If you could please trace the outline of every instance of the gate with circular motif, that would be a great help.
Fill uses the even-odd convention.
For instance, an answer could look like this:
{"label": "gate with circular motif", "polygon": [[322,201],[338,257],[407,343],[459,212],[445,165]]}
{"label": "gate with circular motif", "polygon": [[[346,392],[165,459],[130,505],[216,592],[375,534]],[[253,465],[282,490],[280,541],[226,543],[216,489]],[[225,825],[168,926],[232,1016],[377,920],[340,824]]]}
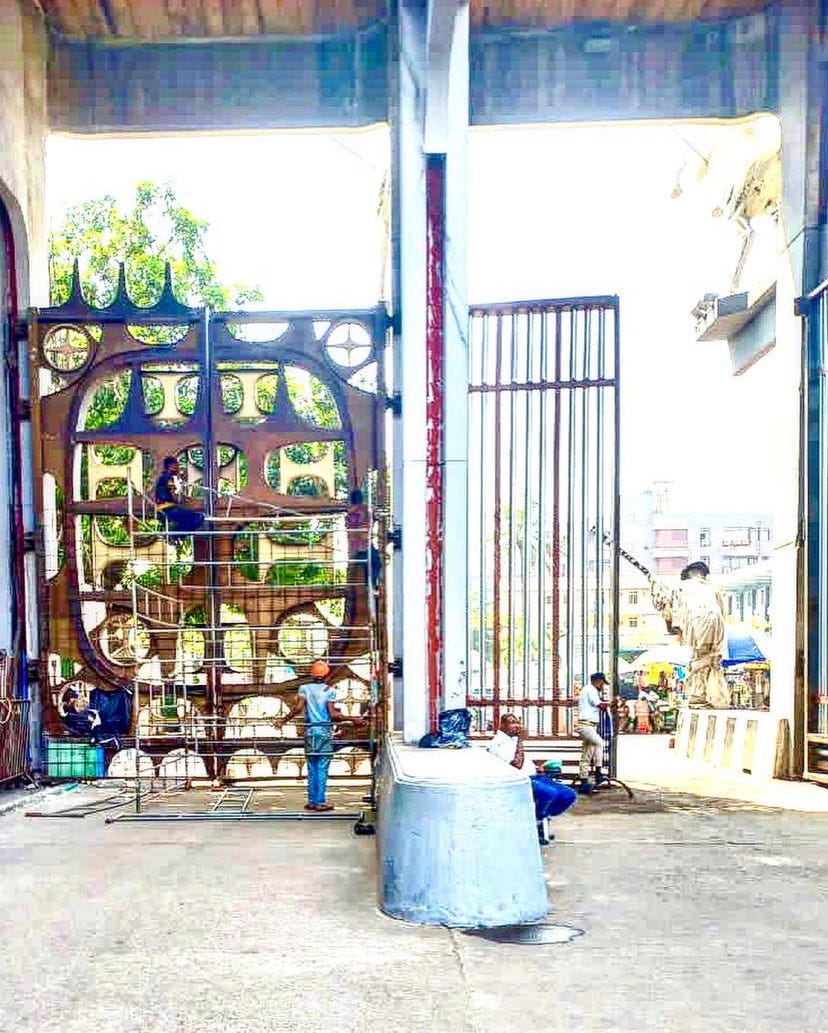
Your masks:
{"label": "gate with circular motif", "polygon": [[[174,296],[169,268],[156,305],[136,306],[128,295],[123,268],[112,304],[99,310],[85,302],[76,267],[71,297],[62,305],[29,313],[30,356],[34,373],[33,407],[44,728],[51,737],[82,731],[88,718],[92,740],[104,744],[111,774],[180,774],[232,780],[302,775],[304,762],[296,726],[277,727],[317,656],[328,659],[341,710],[358,719],[337,751],[331,773],[366,775],[382,720],[386,664],[384,548],[387,511],[385,443],[387,311],[382,307],[356,311],[221,313],[183,306]],[[155,505],[154,488],[166,456],[177,459],[185,505],[205,515],[195,532],[176,535]]]}

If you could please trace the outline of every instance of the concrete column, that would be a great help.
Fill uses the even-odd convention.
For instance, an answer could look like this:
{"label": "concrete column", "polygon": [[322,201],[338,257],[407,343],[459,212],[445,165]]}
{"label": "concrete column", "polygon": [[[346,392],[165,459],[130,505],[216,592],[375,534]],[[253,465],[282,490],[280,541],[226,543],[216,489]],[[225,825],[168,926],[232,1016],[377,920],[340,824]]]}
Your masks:
{"label": "concrete column", "polygon": [[400,3],[397,111],[394,156],[399,235],[395,238],[395,307],[400,314],[397,374],[402,397],[402,419],[395,436],[397,463],[395,490],[403,526],[403,553],[398,572],[395,610],[400,628],[396,645],[403,659],[403,692],[395,694],[405,741],[414,741],[432,725],[438,709],[464,705],[467,602],[466,536],[467,376],[466,216],[466,137],[468,126],[468,5],[454,0],[434,0],[430,4]]}
{"label": "concrete column", "polygon": [[401,2],[399,6],[396,117],[394,128],[395,231],[394,248],[394,307],[399,317],[395,356],[396,384],[402,395],[402,416],[395,421],[395,506],[403,528],[403,549],[398,555],[395,582],[395,651],[405,664],[402,685],[395,694],[397,727],[408,742],[417,739],[427,728],[425,584],[425,373],[424,346],[426,331],[425,299],[426,285],[425,174],[424,158],[425,20],[421,4]]}
{"label": "concrete column", "polygon": [[801,448],[799,393],[802,365],[802,322],[794,316],[794,300],[813,289],[820,279],[820,231],[819,227],[821,103],[813,43],[817,25],[813,7],[790,0],[779,8],[779,94],[778,111],[782,128],[782,222],[784,241],[777,282],[777,333],[774,359],[779,370],[776,419],[781,429],[776,451],[776,502],[774,516],[775,550],[773,560],[773,639],[771,707],[776,717],[787,719],[792,730],[791,774],[798,775],[803,772],[806,707],[803,662],[807,614],[803,541],[798,485]]}
{"label": "concrete column", "polygon": [[468,433],[468,304],[467,281],[467,152],[469,97],[469,7],[463,3],[454,14],[448,65],[444,72],[448,87],[440,125],[436,117],[427,126],[426,149],[432,153],[445,154],[443,353],[443,442],[443,637],[442,706],[446,709],[465,706],[468,603],[467,481]]}

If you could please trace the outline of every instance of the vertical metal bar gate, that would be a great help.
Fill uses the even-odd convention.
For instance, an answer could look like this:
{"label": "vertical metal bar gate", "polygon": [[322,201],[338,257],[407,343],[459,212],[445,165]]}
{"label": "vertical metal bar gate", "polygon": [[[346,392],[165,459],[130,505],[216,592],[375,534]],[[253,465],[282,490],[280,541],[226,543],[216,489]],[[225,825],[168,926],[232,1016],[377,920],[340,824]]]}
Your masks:
{"label": "vertical metal bar gate", "polygon": [[503,711],[516,712],[534,739],[570,737],[574,731],[574,706],[579,687],[593,670],[603,669],[614,683],[617,653],[619,478],[619,305],[617,297],[586,297],[472,307],[470,312],[469,441],[469,705],[475,716],[477,733],[484,734],[496,728]]}
{"label": "vertical metal bar gate", "polygon": [[805,502],[807,526],[806,567],[807,571],[806,686],[805,771],[809,776],[828,781],[828,546],[825,535],[825,524],[828,513],[828,449],[825,438],[828,401],[826,394],[826,372],[828,361],[828,280],[798,303],[798,313],[806,316],[806,397]]}

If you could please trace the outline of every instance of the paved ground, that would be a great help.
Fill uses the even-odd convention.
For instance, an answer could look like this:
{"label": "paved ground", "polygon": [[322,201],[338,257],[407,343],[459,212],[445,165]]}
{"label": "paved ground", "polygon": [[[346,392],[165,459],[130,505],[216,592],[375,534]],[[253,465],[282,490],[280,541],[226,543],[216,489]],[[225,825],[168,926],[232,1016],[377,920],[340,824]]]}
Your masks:
{"label": "paved ground", "polygon": [[679,757],[669,748],[670,736],[621,735],[619,742],[619,772],[623,778],[642,788],[654,789],[658,788],[707,797],[713,796],[790,810],[828,813],[828,788],[815,783],[775,780],[759,780],[749,775],[716,769],[701,763],[693,763]]}
{"label": "paved ground", "polygon": [[[670,789],[641,791],[631,806],[617,793],[583,801],[557,823],[558,841],[545,852],[553,920],[578,926],[586,934],[566,945],[547,947],[506,946],[441,929],[419,928],[388,920],[376,911],[374,840],[354,837],[347,823],[105,824],[102,815],[79,819],[31,819],[19,811],[0,817],[0,919],[2,926],[0,1031],[19,1033],[204,1033],[218,1031],[369,1033],[523,1033],[558,1030],[630,1033],[816,1033],[823,1029],[828,976],[828,815],[767,809],[737,800],[710,801]],[[69,792],[40,806],[64,806],[78,795]]]}

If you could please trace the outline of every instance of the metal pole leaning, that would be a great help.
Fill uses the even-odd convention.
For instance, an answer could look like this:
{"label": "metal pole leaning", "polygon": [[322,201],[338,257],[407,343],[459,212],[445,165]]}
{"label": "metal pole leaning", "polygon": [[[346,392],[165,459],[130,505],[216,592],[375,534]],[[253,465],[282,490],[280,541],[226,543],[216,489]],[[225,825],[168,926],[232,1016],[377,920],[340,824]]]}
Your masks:
{"label": "metal pole leaning", "polygon": [[134,491],[131,477],[127,477],[128,495],[128,517],[130,558],[129,563],[132,612],[132,633],[134,637],[135,654],[133,668],[133,698],[132,703],[133,725],[135,736],[135,797],[134,801],[136,814],[140,813],[141,806],[140,723],[140,701],[138,667],[138,631],[139,625],[138,608],[137,561]]}

